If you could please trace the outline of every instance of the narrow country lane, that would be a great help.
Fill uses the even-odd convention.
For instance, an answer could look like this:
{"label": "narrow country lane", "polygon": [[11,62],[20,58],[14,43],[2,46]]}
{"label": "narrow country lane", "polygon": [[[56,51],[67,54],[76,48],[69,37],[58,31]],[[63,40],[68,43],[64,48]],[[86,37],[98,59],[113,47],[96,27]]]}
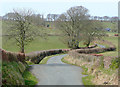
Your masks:
{"label": "narrow country lane", "polygon": [[80,73],[82,73],[82,69],[79,67],[72,65],[66,64],[61,61],[62,58],[68,54],[64,54],[64,55],[55,56],[49,59],[47,63],[48,64],[36,65],[32,65],[32,67],[31,71],[38,79],[38,84],[36,85],[83,85],[82,80],[82,76],[84,76]]}

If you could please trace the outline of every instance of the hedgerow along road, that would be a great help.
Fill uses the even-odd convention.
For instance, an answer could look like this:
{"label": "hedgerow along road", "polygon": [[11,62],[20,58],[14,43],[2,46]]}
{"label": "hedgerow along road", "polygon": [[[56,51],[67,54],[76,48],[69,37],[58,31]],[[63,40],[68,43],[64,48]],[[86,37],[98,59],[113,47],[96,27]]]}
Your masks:
{"label": "hedgerow along road", "polygon": [[77,66],[72,65],[63,63],[63,62],[60,60],[68,54],[64,54],[64,55],[55,56],[50,58],[47,62],[47,64],[35,65],[31,65],[31,67],[32,67],[30,71],[36,76],[38,80],[38,84],[36,85],[83,85],[82,81],[82,77],[85,75],[82,75],[82,68],[81,68]]}

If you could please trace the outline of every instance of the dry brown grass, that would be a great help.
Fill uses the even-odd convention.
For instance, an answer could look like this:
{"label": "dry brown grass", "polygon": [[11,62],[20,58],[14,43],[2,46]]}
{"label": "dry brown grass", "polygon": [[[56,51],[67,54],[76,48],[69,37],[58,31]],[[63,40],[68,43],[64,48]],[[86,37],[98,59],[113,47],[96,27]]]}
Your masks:
{"label": "dry brown grass", "polygon": [[[68,63],[74,64],[78,66],[86,66],[84,67],[88,68],[88,69],[87,73],[90,75],[95,76],[96,77],[90,80],[94,83],[92,84],[99,85],[118,85],[118,70],[112,70],[110,71],[114,73],[110,74],[106,73],[105,72],[100,69],[99,70],[100,64],[100,60],[98,59],[97,58],[94,62],[90,61],[89,62],[84,60],[81,58],[77,59],[79,58],[75,58],[68,55],[68,56],[65,57],[64,60],[70,62]],[[108,67],[107,68],[108,70]]]}

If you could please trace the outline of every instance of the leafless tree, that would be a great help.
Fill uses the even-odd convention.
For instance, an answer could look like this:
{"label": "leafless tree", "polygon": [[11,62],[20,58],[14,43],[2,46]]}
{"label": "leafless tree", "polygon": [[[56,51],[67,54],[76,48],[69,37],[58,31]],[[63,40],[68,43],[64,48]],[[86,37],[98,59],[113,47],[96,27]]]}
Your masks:
{"label": "leafless tree", "polygon": [[79,48],[79,42],[81,38],[81,31],[86,28],[87,25],[86,24],[89,19],[88,9],[87,9],[82,6],[75,6],[77,7],[72,7],[68,10],[67,11],[66,13],[61,14],[58,20],[57,26],[63,31],[64,37],[66,37],[65,41],[67,42],[68,47],[73,48]]}
{"label": "leafless tree", "polygon": [[79,43],[80,41],[84,41],[86,44],[86,46],[89,46],[92,41],[96,38],[101,36],[103,35],[99,32],[102,31],[103,28],[101,22],[98,20],[91,20],[92,17],[88,14],[88,9],[82,6],[75,6],[77,7],[72,7],[68,10],[67,11],[67,12],[60,15],[58,21],[57,19],[58,24],[57,22],[57,27],[63,31],[64,41],[65,42],[67,43],[68,47],[73,48],[79,48]]}
{"label": "leafless tree", "polygon": [[101,39],[103,35],[104,36],[105,35],[104,31],[104,27],[102,23],[101,22],[96,20],[95,22],[95,20],[93,21],[86,22],[88,23],[87,26],[89,27],[85,27],[87,28],[82,31],[83,33],[82,32],[83,36],[82,39],[84,43],[84,45],[86,45],[88,47],[92,41],[96,40],[97,39]]}
{"label": "leafless tree", "polygon": [[11,22],[11,26],[7,31],[7,33],[6,31],[8,37],[11,39],[11,38],[15,39],[15,40],[17,44],[20,48],[21,52],[24,53],[25,51],[25,45],[26,45],[30,42],[34,40],[36,36],[43,36],[43,35],[39,30],[34,27],[33,28],[33,24],[34,24],[32,19],[33,13],[33,11],[29,9],[28,10],[24,9],[21,9],[17,10],[19,9],[14,9],[13,11],[14,17],[10,18],[12,19]]}

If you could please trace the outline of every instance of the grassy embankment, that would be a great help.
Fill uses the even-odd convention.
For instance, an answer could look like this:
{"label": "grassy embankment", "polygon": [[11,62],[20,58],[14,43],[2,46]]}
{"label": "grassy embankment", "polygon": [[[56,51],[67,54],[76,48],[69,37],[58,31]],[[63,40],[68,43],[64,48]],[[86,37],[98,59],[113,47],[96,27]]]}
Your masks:
{"label": "grassy embankment", "polygon": [[[110,68],[108,69],[104,69],[106,68],[102,67],[103,65],[102,63],[102,66],[101,66],[94,70],[98,71],[101,71],[102,73],[100,78],[104,78],[105,76],[105,75],[109,77],[107,78],[106,76],[107,80],[110,76],[113,76],[111,77],[112,79],[114,75],[115,77],[117,74],[116,75],[117,71],[116,71],[118,67],[118,61],[117,63],[118,59],[119,58],[114,59],[114,57],[117,57],[118,55],[118,37],[115,37],[114,34],[116,33],[109,32],[111,33],[107,33],[111,35],[108,37],[106,37],[103,39],[111,42],[116,46],[116,51],[113,51],[101,53],[99,53],[104,55],[104,57],[110,57],[108,56],[113,57],[113,59],[109,62],[111,62]],[[81,62],[79,60],[79,63],[74,63],[70,61],[75,61],[75,59],[73,59],[67,56],[68,57],[63,58],[62,61],[68,64],[76,65],[82,67],[83,69],[82,75],[83,74],[87,75],[85,74],[89,75],[87,76],[82,78],[84,85],[94,85],[94,83],[90,80],[92,79],[93,80],[94,79],[95,81],[95,76],[93,75],[97,75],[95,74],[91,75],[89,71],[88,67],[85,67],[89,65],[84,65],[84,62]],[[100,43],[99,41],[99,44],[101,44],[105,46],[108,46],[108,44]],[[78,65],[81,63],[82,64],[83,63],[83,65]],[[112,80],[108,80],[106,81],[110,81]],[[96,74],[98,75],[98,73]]]}
{"label": "grassy embankment", "polygon": [[36,85],[37,84],[37,80],[35,76],[30,72],[24,69],[28,68],[28,66],[27,65],[20,62],[3,62],[2,67],[2,77],[3,85],[12,85],[10,84],[15,85]]}
{"label": "grassy embankment", "polygon": [[[36,85],[38,82],[37,78],[29,71],[27,69],[23,74],[24,82],[25,80],[25,85]],[[29,66],[29,68],[30,68],[30,67]]]}
{"label": "grassy embankment", "polygon": [[[88,70],[89,69],[84,66],[80,66],[83,70],[82,73],[84,75],[88,75],[88,76],[82,78],[83,84],[86,85],[94,85],[91,80],[91,79],[94,77],[90,75],[89,76],[87,72]],[[65,57],[60,60],[65,63],[77,66],[78,66],[80,65],[78,65],[66,60],[67,58],[68,60],[68,56]],[[66,59],[65,60],[65,58],[66,58]]]}
{"label": "grassy embankment", "polygon": [[98,62],[95,62],[95,64],[92,64],[92,62],[89,62],[87,61],[74,58],[72,58],[69,56],[68,56],[64,58],[63,57],[62,62],[69,64],[76,65],[76,66],[80,66],[83,70],[82,74],[85,75],[89,75],[87,76],[82,78],[83,84],[86,85],[91,85],[89,86],[94,85],[104,85],[106,84],[111,85],[111,84],[115,85],[119,84],[116,82],[118,81],[117,77],[118,73],[117,70],[118,72],[118,62],[115,62],[119,60],[118,59],[114,59],[111,64],[110,66],[111,67],[107,69],[105,68],[104,67],[104,63],[102,62],[98,63],[98,66],[96,63]]}

